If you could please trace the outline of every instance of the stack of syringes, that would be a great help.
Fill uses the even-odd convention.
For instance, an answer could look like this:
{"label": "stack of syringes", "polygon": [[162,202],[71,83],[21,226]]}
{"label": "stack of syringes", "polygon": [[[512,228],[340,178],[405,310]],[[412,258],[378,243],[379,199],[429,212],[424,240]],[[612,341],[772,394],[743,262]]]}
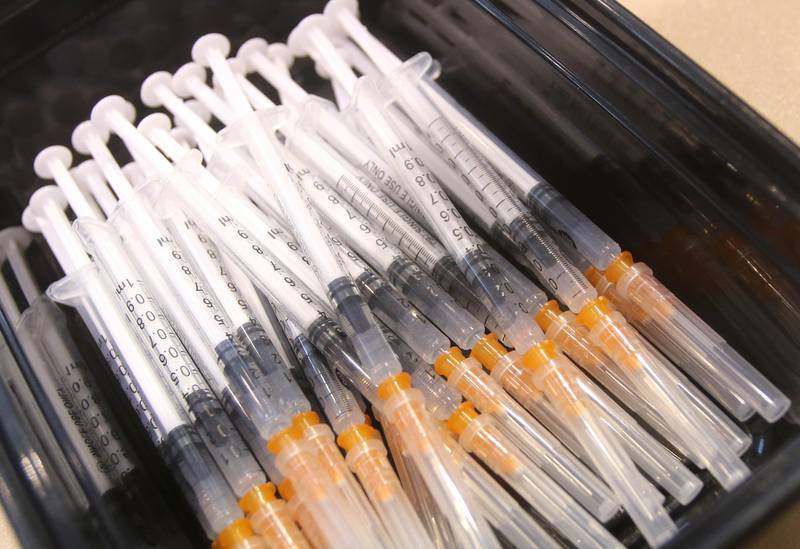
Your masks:
{"label": "stack of syringes", "polygon": [[[425,52],[402,62],[359,21],[356,0],[330,0],[323,14],[307,16],[280,45],[251,38],[232,56],[228,38],[212,33],[196,40],[188,63],[173,73],[154,73],[140,86],[143,104],[166,111],[137,119],[133,105],[119,95],[103,98],[72,134],[72,147],[90,159],[71,170],[72,153],[62,145],[46,148],[35,158],[35,174],[56,183],[34,193],[21,221],[28,230],[41,233],[67,276],[47,288],[50,300],[77,308],[213,544],[222,549],[265,547],[500,547],[500,539],[517,546],[621,547],[603,524],[625,512],[650,546],[661,546],[678,531],[664,503],[689,504],[703,488],[699,470],[729,491],[750,473],[741,459],[751,438],[738,424],[756,413],[773,423],[790,407],[788,399],[655,277],[478,122],[437,84],[438,64]],[[332,86],[336,104],[307,92],[291,75],[293,60],[309,56]],[[107,145],[111,133],[121,139],[134,161],[122,167]],[[302,391],[294,376],[303,373],[315,394]],[[269,85],[280,105],[262,91]]]}

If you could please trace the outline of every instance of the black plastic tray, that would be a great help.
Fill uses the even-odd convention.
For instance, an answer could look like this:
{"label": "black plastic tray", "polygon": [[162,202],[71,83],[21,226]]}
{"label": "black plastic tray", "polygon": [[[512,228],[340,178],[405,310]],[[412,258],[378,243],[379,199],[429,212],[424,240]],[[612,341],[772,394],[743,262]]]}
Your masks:
{"label": "black plastic tray", "polygon": [[[483,122],[635,256],[653,266],[660,278],[771,379],[800,401],[800,272],[796,267],[800,254],[800,151],[736,97],[612,0],[390,0],[361,2],[370,29],[406,56],[427,49],[443,63],[442,84]],[[173,70],[186,61],[194,38],[211,30],[228,34],[235,47],[252,35],[282,42],[290,28],[305,15],[320,10],[324,2],[307,0],[172,3],[147,0],[107,3],[85,0],[73,3],[36,1],[0,19],[2,54],[0,98],[0,225],[17,224],[22,206],[38,185],[31,167],[33,154],[48,144],[68,144],[71,128],[86,118],[93,102],[113,92],[138,101],[138,86],[155,69]],[[755,470],[753,477],[729,495],[710,484],[695,502],[672,512],[682,529],[673,547],[722,547],[757,529],[766,516],[776,514],[800,489],[800,428],[786,420],[771,426],[755,419],[748,424],[755,442],[746,459]],[[621,522],[614,531],[631,546],[643,543],[629,523]],[[311,82],[314,71],[305,62],[297,70]],[[189,540],[199,539],[192,525],[186,527]],[[46,11],[58,5],[57,21]]]}

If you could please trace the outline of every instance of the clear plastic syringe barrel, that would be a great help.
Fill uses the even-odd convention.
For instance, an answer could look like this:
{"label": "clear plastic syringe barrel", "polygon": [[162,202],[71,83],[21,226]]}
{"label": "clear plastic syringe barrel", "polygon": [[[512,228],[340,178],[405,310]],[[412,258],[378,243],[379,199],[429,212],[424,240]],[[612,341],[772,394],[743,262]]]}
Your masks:
{"label": "clear plastic syringe barrel", "polygon": [[176,173],[172,181],[165,188],[160,207],[165,208],[181,207],[225,253],[253,282],[256,286],[274,302],[280,303],[305,332],[318,317],[326,315],[327,307],[317,302],[313,294],[276,256],[271,253],[270,248],[234,220],[233,216],[206,192],[196,187],[190,181],[194,174],[187,172]]}
{"label": "clear plastic syringe barrel", "polygon": [[202,361],[203,372],[216,394],[222,398],[226,391],[232,391],[238,404],[245,407],[246,412],[265,440],[289,422],[288,411],[280,409],[269,397],[268,389],[255,381],[252,365],[245,360],[246,354],[229,336],[225,314],[217,308],[214,297],[207,292],[184,257],[183,252],[175,244],[171,236],[156,220],[155,214],[142,195],[133,194],[125,205],[121,203],[114,221],[123,227],[127,248],[136,258],[140,269],[146,262],[155,263],[157,272],[166,281],[166,285],[176,296],[177,310],[171,312],[173,322],[183,322],[181,329],[185,338],[189,331],[194,331],[204,354],[212,349],[216,361]]}
{"label": "clear plastic syringe barrel", "polygon": [[252,372],[254,381],[265,388],[272,398],[276,399],[277,407],[293,415],[310,410],[310,405],[277,352],[262,326],[256,321],[250,318],[248,305],[238,294],[235,286],[226,275],[217,249],[180,210],[171,212],[165,221],[180,248],[187,252],[189,261],[212,291],[214,296],[231,321],[233,328],[233,338],[246,352],[248,357],[254,361],[256,367]]}
{"label": "clear plastic syringe barrel", "polygon": [[609,520],[616,512],[618,505],[608,488],[535,419],[509,396],[500,386],[483,371],[475,358],[465,359],[458,349],[452,348],[437,360],[435,366],[437,373],[446,377],[449,385],[455,388],[482,412],[496,418],[498,426],[506,436],[515,442],[520,450],[601,521]]}
{"label": "clear plastic syringe barrel", "polygon": [[[316,136],[311,136],[303,129],[296,128],[289,136],[286,145],[293,154],[315,168],[342,198],[370,223],[371,227],[380,233],[382,239],[395,246],[427,273],[452,296],[454,300],[484,324],[497,326],[480,299],[471,289],[444,247],[372,181],[358,174],[357,170]],[[380,181],[393,188],[398,188],[396,180],[387,176],[381,171]]]}
{"label": "clear plastic syringe barrel", "polygon": [[[484,324],[460,305],[414,263],[403,256],[398,256],[390,265],[385,274],[393,285],[398,288],[413,303],[437,326],[460,347],[464,349],[471,348],[484,333]],[[424,307],[420,308],[419,304],[423,303]]]}
{"label": "clear plastic syringe barrel", "polygon": [[449,348],[450,340],[437,327],[430,324],[424,316],[400,296],[373,271],[367,268],[355,280],[357,286],[378,318],[386,324],[414,348],[426,361],[431,362],[442,352]]}
{"label": "clear plastic syringe barrel", "polygon": [[[523,198],[528,206],[547,226],[562,246],[571,248],[596,268],[603,270],[621,251],[620,245],[603,231],[555,188],[550,183],[540,180],[525,193]],[[509,175],[508,179],[522,192],[518,179]],[[503,172],[502,168],[495,163],[499,171]]]}
{"label": "clear plastic syringe barrel", "polygon": [[475,192],[479,194],[492,213],[508,228],[515,241],[521,247],[541,282],[554,292],[571,310],[578,311],[589,301],[597,296],[595,290],[582,274],[566,259],[543,227],[520,202],[489,163],[464,139],[458,131],[436,108],[418,88],[419,77],[429,68],[431,60],[429,55],[421,54],[406,62],[402,68],[387,78],[390,85],[384,87],[387,93],[394,94],[405,110],[426,134],[431,142],[457,171]]}
{"label": "clear plastic syringe barrel", "polygon": [[353,395],[328,368],[319,352],[296,324],[283,313],[281,321],[287,336],[303,370],[304,375],[309,382],[334,432],[337,434],[350,427],[364,422],[364,415]]}
{"label": "clear plastic syringe barrel", "polygon": [[304,193],[296,181],[296,177],[302,177],[306,170],[302,168],[296,170],[281,158],[274,130],[290,116],[290,110],[276,109],[265,117],[249,117],[223,131],[223,144],[237,146],[237,141],[242,140],[247,144],[262,174],[269,177],[287,220],[291,223],[294,233],[311,259],[313,267],[322,285],[326,287],[328,296],[335,307],[362,363],[376,380],[381,380],[400,372],[400,366],[384,339],[368,308],[341,264],[337,252]]}
{"label": "clear plastic syringe barrel", "polygon": [[115,232],[104,223],[83,219],[77,222],[78,231],[87,248],[113,282],[117,296],[126,309],[143,347],[147,349],[152,361],[165,381],[179,397],[230,485],[238,495],[243,495],[253,484],[263,481],[263,474],[237,431],[226,415],[221,405],[211,392],[196,366],[141,278],[140,274],[127,257]]}
{"label": "clear plastic syringe barrel", "polygon": [[702,465],[727,489],[731,489],[749,475],[749,471],[736,454],[713,430],[708,429],[688,398],[678,385],[674,376],[667,374],[619,312],[610,310],[606,298],[600,297],[584,309],[578,316],[578,321],[590,328],[590,338],[607,353],[620,366],[631,383],[658,408],[665,420],[669,422],[688,448],[702,461]]}
{"label": "clear plastic syringe barrel", "polygon": [[368,263],[380,273],[385,276],[424,314],[438,327],[462,347],[473,344],[483,333],[483,326],[467,311],[458,305],[398,249],[384,238],[381,231],[377,230],[337,193],[320,179],[304,179],[302,184],[313,204],[329,225],[334,227],[336,233]]}
{"label": "clear plastic syringe barrel", "polygon": [[[113,335],[108,332],[107,320],[98,315],[100,307],[93,304],[84,293],[84,285],[101,284],[97,265],[89,264],[57,281],[48,288],[46,293],[53,301],[76,308],[90,331],[94,341],[121,387],[135,387],[127,361],[131,360],[131,356],[145,357],[132,334],[120,331]],[[140,393],[126,390],[126,395],[154,445],[158,446],[163,439],[163,433],[158,426],[160,423],[155,417]],[[102,305],[116,306],[112,293],[108,293],[109,302],[102,295],[94,298]],[[115,315],[113,310],[111,315],[117,316],[121,321],[126,322],[121,313]],[[122,350],[117,346],[121,343],[128,346]],[[144,367],[146,360],[146,356],[140,364]]]}
{"label": "clear plastic syringe barrel", "polygon": [[288,250],[288,252],[280,254],[281,260],[291,272],[327,304],[326,292],[311,268],[311,260],[304,252],[302,247],[279,219],[276,212],[269,212],[260,210],[243,195],[231,187],[224,185],[213,196],[220,203],[225,204],[225,208],[237,221],[242,227],[258,237],[269,249],[277,252]]}
{"label": "clear plastic syringe barrel", "polygon": [[602,547],[621,547],[620,543],[583,508],[535,465],[522,455],[510,440],[506,438],[490,416],[478,415],[471,403],[464,402],[447,422],[449,429],[456,434],[462,447],[479,458],[496,474],[502,478],[544,518],[551,524],[567,539],[577,547],[588,543]]}
{"label": "clear plastic syringe barrel", "polygon": [[242,515],[236,507],[235,496],[215,465],[206,447],[156,373],[150,367],[134,335],[127,331],[127,323],[114,297],[107,280],[101,277],[96,265],[90,264],[48,287],[48,295],[54,300],[77,308],[90,327],[94,325],[98,342],[106,337],[125,365],[124,375],[121,369],[112,367],[113,372],[121,384],[132,405],[139,413],[140,420],[148,418],[143,424],[174,475],[185,497],[196,513],[207,534],[212,538],[228,524]]}
{"label": "clear plastic syringe barrel", "polygon": [[[193,428],[187,424],[169,431],[163,444],[159,449],[165,463],[176,479],[191,507],[195,509],[201,522],[212,539],[234,520],[241,518],[241,512],[238,508],[235,496],[222,477],[201,438]],[[214,510],[213,514],[208,512]]]}
{"label": "clear plastic syringe barrel", "polygon": [[606,277],[615,284],[620,295],[640,307],[658,326],[672,344],[688,353],[692,359],[684,366],[697,381],[737,417],[743,416],[744,412],[738,413],[737,400],[742,400],[770,422],[776,421],[789,409],[790,401],[786,396],[741,356],[723,339],[652,275],[652,270],[643,263],[634,263],[630,253],[622,253],[614,260],[606,272]]}
{"label": "clear plastic syringe barrel", "polygon": [[[300,131],[317,135],[325,140],[328,146],[324,147],[328,154],[323,157],[313,158],[319,150],[316,146],[305,152],[308,144],[306,140],[297,136],[297,142],[292,143],[294,136],[290,135],[286,145],[297,154],[303,154],[316,168],[322,168],[321,164],[327,163],[327,155],[332,154],[352,168],[357,168],[351,174],[358,176],[359,172],[380,185],[391,196],[411,212],[413,217],[423,217],[421,209],[413,196],[409,196],[397,183],[394,170],[371,144],[350,127],[335,107],[329,102],[320,98],[309,97],[304,103],[296,124],[302,127]],[[410,215],[404,211],[406,217]]]}
{"label": "clear plastic syringe barrel", "polygon": [[662,545],[678,530],[662,505],[660,499],[654,496],[655,491],[636,469],[630,458],[613,435],[608,432],[600,420],[600,412],[581,390],[573,372],[562,364],[566,359],[559,355],[551,341],[545,340],[527,353],[524,358],[525,364],[530,369],[534,382],[563,413],[570,422],[576,435],[585,446],[589,455],[647,541],[655,547]]}
{"label": "clear plastic syringe barrel", "polygon": [[437,235],[453,257],[459,262],[459,266],[475,292],[480,294],[484,304],[496,319],[503,333],[517,348],[526,349],[541,337],[541,332],[529,316],[519,306],[519,299],[515,298],[513,289],[505,276],[487,257],[475,240],[473,231],[463,219],[437,181],[426,168],[424,162],[403,142],[398,139],[398,134],[381,112],[380,99],[375,96],[377,92],[366,80],[361,80],[357,103],[359,118],[375,142],[381,146],[406,182],[407,188],[417,196],[426,212],[426,218],[434,225]]}
{"label": "clear plastic syringe barrel", "polygon": [[88,449],[94,463],[90,468],[100,474],[108,477],[113,484],[119,484],[135,467],[129,447],[96,384],[93,376],[69,334],[65,316],[52,301],[44,295],[34,300],[21,316],[15,331],[26,350],[30,363],[42,385],[54,403],[61,403],[55,407],[64,412],[63,424],[75,427],[70,431],[76,435],[71,438]]}
{"label": "clear plastic syringe barrel", "polygon": [[465,109],[440,86],[433,81],[429,72],[423,79],[421,88],[427,96],[446,117],[493,166],[513,185],[516,192],[557,237],[561,244],[573,248],[590,263],[602,271],[621,250],[620,246],[560,193]]}

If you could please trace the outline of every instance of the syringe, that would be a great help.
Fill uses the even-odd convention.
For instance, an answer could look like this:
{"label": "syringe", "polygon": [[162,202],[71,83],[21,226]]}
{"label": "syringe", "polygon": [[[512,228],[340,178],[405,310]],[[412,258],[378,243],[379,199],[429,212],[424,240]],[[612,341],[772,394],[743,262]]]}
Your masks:
{"label": "syringe", "polygon": [[393,164],[406,182],[409,191],[416,195],[420,205],[425,208],[426,216],[434,225],[437,235],[465,274],[476,292],[480,292],[485,305],[497,320],[502,332],[516,348],[527,349],[543,335],[532,319],[519,305],[522,300],[517,298],[512,287],[505,276],[486,255],[474,237],[474,232],[463,219],[435,178],[426,168],[425,164],[399,137],[398,133],[383,115],[369,81],[363,80],[356,99],[359,117],[374,142],[386,151]]}
{"label": "syringe", "polygon": [[[126,234],[137,244],[128,247],[138,257],[139,266],[155,260],[157,272],[180,298],[181,303],[173,315],[173,321],[190,322],[184,333],[193,332],[202,340],[197,348],[212,349],[224,367],[220,368],[216,362],[203,365],[205,375],[212,381],[215,391],[227,405],[241,406],[255,426],[264,443],[271,441],[273,450],[280,456],[287,456],[283,462],[279,459],[299,490],[309,490],[315,494],[308,504],[316,507],[321,521],[333,523],[336,493],[331,485],[320,479],[311,479],[305,470],[318,460],[307,455],[312,449],[298,444],[289,424],[293,415],[303,413],[308,405],[307,401],[294,400],[289,407],[280,407],[287,402],[286,393],[272,398],[268,388],[253,379],[256,373],[242,358],[236,345],[227,336],[225,316],[217,308],[212,298],[202,287],[181,253],[158,223],[148,203],[140,193],[134,193],[121,203],[115,215],[116,221],[124,224]],[[129,145],[155,167],[169,162],[159,155],[130,124],[120,112],[122,107],[120,99],[112,97],[94,107],[93,118],[108,124],[118,133],[124,135]],[[339,525],[327,524],[325,528],[334,539],[340,539],[345,526],[340,521]],[[352,532],[362,533],[354,521]],[[369,543],[371,538],[363,538],[362,542]],[[158,169],[163,174],[166,167]]]}
{"label": "syringe", "polygon": [[[418,347],[423,354],[434,356],[450,345],[447,339],[411,307],[406,304],[399,296],[368,268],[350,251],[342,249],[347,270],[356,282],[360,290],[369,296],[368,303],[373,306],[380,317],[398,328]],[[265,223],[270,221],[262,214],[253,211],[253,207],[229,189],[225,193],[220,187],[218,183],[207,179],[206,186],[212,189],[217,188],[217,196],[225,195],[225,204],[233,208],[236,219],[250,221],[245,225],[250,230],[255,230],[257,234],[271,235],[273,241],[286,233],[286,229],[279,225],[266,231]],[[192,240],[185,242],[179,238],[185,230],[186,220],[182,223],[174,222],[168,224],[182,245],[196,261],[207,266],[199,271],[206,274],[206,279],[213,277],[219,278],[217,272],[219,268],[211,265],[206,253],[191,253],[196,244]],[[146,125],[146,133],[157,140],[162,149],[170,151],[173,158],[178,158],[183,151],[174,149],[180,147],[164,131],[164,120],[150,119],[154,122]],[[291,267],[293,273],[302,277],[304,281],[315,281],[313,274],[301,261],[295,260]],[[290,259],[300,251],[297,247],[284,240],[294,254],[288,254]],[[304,171],[296,174],[299,179],[313,177]],[[172,212],[171,217],[185,217],[179,212]],[[343,245],[336,241],[337,250]],[[232,310],[232,314],[242,314]],[[224,306],[226,300],[221,300]],[[236,308],[232,303],[230,308]],[[301,256],[297,259],[305,259]]]}
{"label": "syringe", "polygon": [[517,547],[535,547],[543,549],[555,549],[560,546],[530,515],[477,461],[455,442],[451,436],[447,436],[444,441],[453,458],[464,470],[466,482],[479,502],[488,521],[510,542]]}
{"label": "syringe", "polygon": [[[435,83],[429,71],[421,81],[421,89],[425,94],[446,117],[495,168],[504,175],[527,205],[552,229],[553,234],[566,235],[559,240],[563,245],[572,246],[594,266],[602,271],[621,250],[618,244],[600,229],[482,124],[458,104],[442,87]],[[331,22],[357,43],[383,73],[387,74],[401,67],[403,62],[370,33],[368,29],[358,20],[358,9],[356,0],[330,0],[324,12]]]}
{"label": "syringe", "polygon": [[[638,289],[642,276],[650,278],[645,283],[656,289],[662,298],[678,304],[671,318],[652,304],[645,309],[660,327],[664,339],[684,350],[698,374],[696,378],[738,418],[747,415],[734,397],[745,398],[767,421],[776,421],[788,408],[789,402],[783,394],[655,279],[643,263],[638,270],[627,271],[633,264],[629,256],[620,255],[620,246],[589,220],[550,185],[453,100],[442,88],[425,77],[420,87],[436,105],[498,169],[506,175],[537,213],[551,228],[553,233],[567,236],[562,242],[573,247],[599,270],[605,270],[613,263],[629,274],[630,283],[639,275],[634,285]],[[357,6],[347,0],[333,0],[326,11],[364,50],[384,72],[389,73],[399,68],[402,63],[357,21]],[[733,396],[720,388],[722,378],[727,381],[725,389],[734,391]],[[642,291],[637,299],[647,300]],[[612,277],[622,276],[619,270]]]}
{"label": "syringe", "polygon": [[563,535],[577,546],[588,543],[606,547],[619,547],[619,543],[581,506],[538,467],[523,456],[488,415],[479,415],[470,403],[461,403],[451,386],[435,373],[430,365],[426,363],[398,339],[386,334],[404,365],[410,373],[425,397],[426,404],[457,438],[463,448],[474,454],[524,498],[528,503]]}
{"label": "syringe", "polygon": [[[610,434],[615,436],[637,466],[650,478],[685,506],[697,495],[702,487],[702,482],[684,466],[676,456],[664,448],[618,405],[593,383],[569,361],[561,361],[561,367],[567,370],[584,394],[592,403],[600,421]],[[554,409],[551,403],[544,401],[540,391],[527,374],[521,358],[514,352],[507,352],[493,334],[488,334],[473,350],[472,356],[480,361],[512,396],[538,418],[572,450],[587,462],[592,463],[590,455],[580,445],[576,451],[566,440],[574,440],[571,430],[560,410]],[[564,430],[570,433],[569,438],[562,434]]]}
{"label": "syringe", "polygon": [[[55,176],[60,188],[72,191],[66,195],[73,199],[72,209],[82,220],[80,232],[87,248],[112,282],[120,299],[135,322],[137,336],[151,358],[150,364],[160,372],[183,406],[186,413],[195,421],[195,425],[223,474],[237,495],[242,495],[252,484],[264,482],[263,474],[245,446],[243,441],[212,394],[181,343],[167,322],[136,269],[127,258],[115,232],[100,222],[94,210],[88,207],[88,201],[79,196],[76,182],[56,172]],[[40,152],[35,161],[39,167],[48,163],[48,159],[62,152],[59,147],[49,147]]]}
{"label": "syringe", "polygon": [[66,318],[53,302],[41,294],[23,252],[32,240],[32,235],[18,226],[0,231],[0,262],[7,262],[18,286],[22,290],[27,306],[21,313],[5,278],[0,278],[0,303],[13,326],[37,379],[51,401],[76,449],[86,451],[79,454],[102,495],[121,482],[134,468],[133,457],[103,397],[96,389],[94,378],[68,332]]}
{"label": "syringe", "polygon": [[[356,282],[360,290],[369,296],[368,302],[383,320],[390,323],[405,334],[418,348],[420,352],[433,357],[449,346],[449,342],[436,328],[432,326],[417,312],[396,295],[394,290],[388,286],[368,268],[351,251],[342,250],[348,272]],[[265,224],[271,221],[259,212],[255,212],[252,206],[229,189],[221,189],[219,183],[206,178],[206,187],[212,189],[216,188],[218,198],[224,195],[226,205],[231,208],[238,219],[247,221],[246,228],[257,233],[272,236],[268,243],[281,239],[294,252],[282,257],[291,259],[297,255],[290,268],[305,281],[315,281],[312,271],[299,259],[304,259],[299,253],[297,246],[281,237],[287,230],[279,224],[270,228]],[[185,241],[180,238],[186,229],[187,221],[180,223],[174,220],[169,225],[183,247],[200,264],[206,264],[205,268],[198,269],[205,274],[207,279],[214,277],[218,278],[218,267],[209,264],[208,253],[193,253],[192,249],[197,246],[192,239]],[[180,157],[181,150],[175,150],[178,144],[163,132],[164,124],[160,122],[161,128],[157,129],[156,122],[147,126],[146,131],[151,137],[156,138],[162,149],[171,151],[173,158]],[[185,217],[179,212],[171,212],[170,217]],[[298,178],[311,177],[311,174],[297,174]],[[342,243],[336,242],[337,249],[342,247]],[[227,309],[235,309],[235,304],[231,304]],[[236,310],[232,310],[231,314],[242,314]],[[226,286],[221,281],[215,286]],[[221,300],[224,306],[226,300]]]}
{"label": "syringe", "polygon": [[190,417],[194,419],[196,427],[235,494],[240,497],[252,486],[266,481],[264,475],[246,446],[240,435],[226,415],[220,403],[211,391],[170,324],[138,271],[125,254],[118,236],[110,226],[84,218],[80,218],[76,223],[77,230],[91,256],[113,283],[119,300],[127,309],[134,322],[136,334],[152,356],[151,364],[160,369],[165,382],[170,386]]}
{"label": "syringe", "polygon": [[348,271],[376,317],[391,327],[418,352],[432,360],[450,346],[450,340],[436,326],[431,324],[413,304],[409,302],[362,261],[360,257],[338,240],[332,233],[332,241],[336,244],[340,244],[342,262]]}
{"label": "syringe", "polygon": [[[285,365],[281,361],[272,342],[261,325],[250,316],[248,303],[239,297],[235,287],[225,274],[219,252],[209,239],[199,232],[197,225],[178,210],[167,213],[164,221],[180,249],[186,252],[187,258],[232,323],[234,340],[245,348],[256,363],[260,372],[254,372],[254,379],[265,386],[278,401],[281,408],[286,408],[293,402],[306,400]],[[187,152],[166,131],[170,123],[165,115],[155,114],[147,117],[139,123],[139,130],[159,143],[162,148],[170,151],[172,157],[178,157]]]}
{"label": "syringe", "polygon": [[[286,290],[298,284],[285,274],[261,266],[278,265],[273,258],[254,252],[249,241],[241,236],[241,230],[226,212],[207,198],[202,191],[192,190],[192,185],[187,180],[180,181],[176,178],[167,189],[177,194],[179,202],[226,251],[259,286],[261,290],[271,297],[281,296],[280,302],[286,305],[287,299],[300,307],[291,314],[311,339],[321,350],[326,348],[311,332],[318,326],[326,322],[324,312],[313,306],[313,298],[301,293],[294,299],[286,295]],[[362,393],[374,402],[383,402],[384,407],[393,404],[386,415],[396,421],[401,421],[413,457],[426,476],[426,480],[430,486],[439,487],[443,475],[449,478],[450,473],[441,469],[436,439],[429,439],[430,425],[426,415],[416,408],[418,400],[407,388],[406,381],[401,377],[396,380],[399,385],[395,391],[390,390],[393,382],[377,386],[362,365],[350,357],[343,361],[338,345],[342,343],[337,338],[337,344],[329,346],[329,352],[340,361],[337,365],[355,384]],[[453,523],[466,527],[468,532],[482,532],[482,527],[476,527],[468,506],[458,488],[459,484],[457,480],[437,496]],[[485,534],[478,533],[482,543],[491,543],[491,537],[485,539]],[[470,546],[475,542],[465,542]]]}
{"label": "syringe", "polygon": [[357,406],[353,396],[328,369],[320,355],[298,327],[285,316],[283,325],[300,362],[338,437],[337,442],[345,450],[348,467],[356,474],[387,529],[389,537],[395,545],[411,549],[415,547],[431,547],[431,543],[397,478],[387,458],[387,452],[377,431],[364,422],[364,415]]}
{"label": "syringe", "polygon": [[[142,508],[141,490],[147,488],[147,480],[136,463],[129,443],[123,436],[87,365],[69,331],[66,316],[48,297],[40,294],[37,283],[24,256],[33,239],[33,235],[19,226],[0,230],[0,261],[8,267],[0,281],[0,303],[26,356],[33,379],[28,378],[14,360],[4,361],[0,367],[3,379],[44,449],[53,462],[79,512],[86,511],[92,499],[85,490],[92,488],[110,510],[122,537],[151,541],[158,536],[155,517]],[[39,404],[45,398],[52,404],[53,416],[74,448],[71,458],[61,456],[62,448]],[[79,482],[73,468],[72,458],[81,461],[89,487]],[[7,280],[22,291],[22,302],[16,301]],[[41,392],[31,388],[37,384]]]}
{"label": "syringe", "polygon": [[574,433],[581,441],[595,466],[610,485],[628,513],[650,545],[658,547],[674,535],[677,529],[649,483],[639,473],[630,458],[615,437],[600,420],[602,413],[585,394],[580,385],[577,373],[563,356],[557,351],[553,342],[546,340],[527,352],[523,360],[531,378],[538,388],[546,393],[551,402],[563,413],[566,420],[570,422]]}
{"label": "syringe", "polygon": [[23,224],[30,230],[42,232],[67,276],[50,287],[47,293],[53,300],[77,308],[110,360],[109,365],[137,411],[154,444],[159,450],[184,491],[187,500],[194,509],[209,536],[213,538],[241,514],[235,507],[235,498],[198,435],[155,371],[150,368],[148,359],[127,326],[128,321],[119,309],[112,291],[83,250],[63,211],[66,203],[63,193],[57,187],[49,186],[38,190],[31,198],[31,203],[23,215]]}
{"label": "syringe", "polygon": [[[163,73],[157,73],[148,78],[142,88],[143,99],[149,104],[165,103],[175,115],[191,122],[196,134],[210,140],[209,134],[213,137],[213,131],[205,125],[203,121],[189,112],[181,102],[169,91],[164,83],[168,76]],[[400,257],[387,270],[395,273],[394,279],[407,294],[411,294],[424,303],[426,298],[430,298],[430,286],[421,284],[413,274],[414,267]],[[238,175],[254,192],[253,198],[263,205],[276,202],[264,182],[254,186],[258,178],[251,175]],[[253,224],[265,219],[254,212],[239,200],[232,204],[225,200],[229,207],[236,206],[236,210],[231,212],[242,222],[249,221],[248,225],[253,228]],[[439,306],[428,312],[435,322],[439,319],[444,323],[443,312],[447,310],[445,301],[440,301]],[[226,160],[220,169],[218,160],[221,155],[216,154],[211,167],[219,174],[231,172],[230,161]],[[450,272],[437,264],[433,271],[446,275]],[[175,154],[170,153],[169,147],[159,146],[176,161]],[[450,260],[445,253],[440,254],[442,264]],[[300,269],[290,263],[288,266],[297,274]],[[479,304],[471,298],[465,296],[469,303]],[[230,199],[231,192],[227,191],[226,198]],[[271,230],[263,234],[274,234]],[[400,241],[403,242],[404,236],[400,235]],[[414,240],[406,237],[405,242]],[[416,249],[417,256],[422,250]],[[284,260],[293,258],[284,256]],[[221,177],[229,178],[225,174]],[[304,279],[307,285],[309,280]]]}
{"label": "syringe", "polygon": [[[230,126],[221,133],[223,147],[231,145],[235,139],[246,143],[262,175],[268,178],[284,212],[284,216],[292,225],[292,232],[296,236],[311,259],[316,274],[327,293],[346,329],[362,364],[381,380],[399,371],[399,364],[383,338],[363,298],[357,290],[354,283],[342,265],[335,248],[313,209],[292,177],[284,168],[273,129],[262,126],[264,119],[251,117],[234,126]],[[242,92],[234,78],[229,87]],[[228,65],[224,64],[223,70],[230,72]],[[220,70],[215,67],[215,74],[219,75]],[[290,116],[289,111],[284,111],[284,116]],[[236,93],[226,89],[226,94]],[[280,123],[278,119],[269,123]]]}

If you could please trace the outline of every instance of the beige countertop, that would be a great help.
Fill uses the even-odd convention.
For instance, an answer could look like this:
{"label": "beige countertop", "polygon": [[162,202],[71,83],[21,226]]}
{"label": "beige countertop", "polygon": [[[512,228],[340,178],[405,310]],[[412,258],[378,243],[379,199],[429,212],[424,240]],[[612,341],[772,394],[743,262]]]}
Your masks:
{"label": "beige countertop", "polygon": [[686,54],[750,105],[796,143],[800,143],[800,48],[800,0],[617,0]]}

